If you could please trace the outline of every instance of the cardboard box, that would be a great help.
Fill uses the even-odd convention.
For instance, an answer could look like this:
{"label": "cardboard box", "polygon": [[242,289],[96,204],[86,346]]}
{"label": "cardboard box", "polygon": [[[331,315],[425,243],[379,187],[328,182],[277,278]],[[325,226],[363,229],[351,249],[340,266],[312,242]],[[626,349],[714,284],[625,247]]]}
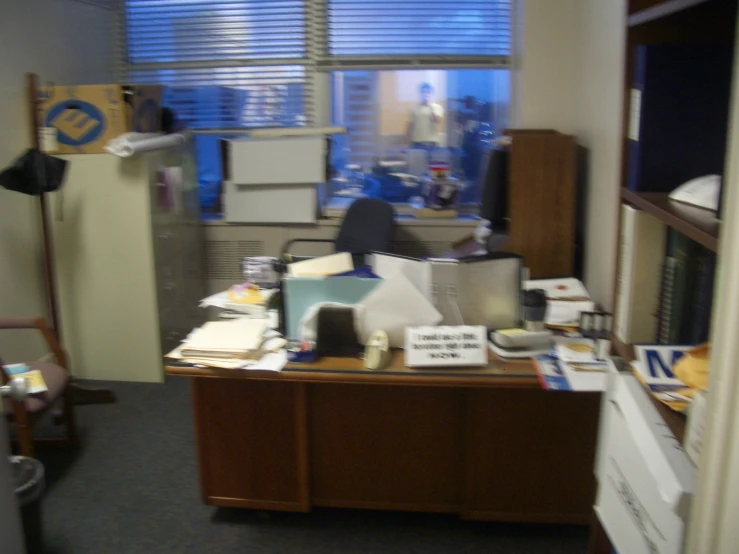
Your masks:
{"label": "cardboard box", "polygon": [[599,485],[595,510],[615,549],[619,552],[631,554],[677,554],[682,552],[685,528],[694,489],[695,470],[679,443],[671,433],[639,382],[633,375],[610,374],[608,393],[604,397],[604,421],[599,442],[596,470]]}
{"label": "cardboard box", "polygon": [[103,148],[110,140],[127,132],[156,132],[161,130],[160,112],[163,87],[152,85],[86,85],[45,87],[39,89],[39,97],[41,149],[46,152],[64,154],[87,153],[104,153]]}

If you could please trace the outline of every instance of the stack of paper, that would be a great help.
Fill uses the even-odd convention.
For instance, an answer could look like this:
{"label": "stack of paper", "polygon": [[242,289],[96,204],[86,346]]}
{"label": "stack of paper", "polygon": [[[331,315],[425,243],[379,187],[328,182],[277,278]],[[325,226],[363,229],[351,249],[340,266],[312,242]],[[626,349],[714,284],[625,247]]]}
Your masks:
{"label": "stack of paper", "polygon": [[229,369],[241,369],[279,371],[287,364],[287,356],[284,349],[285,341],[279,333],[269,329],[266,320],[243,319],[226,321],[209,322],[191,333],[181,346],[166,355],[167,358],[178,360],[193,365]]}
{"label": "stack of paper", "polygon": [[266,320],[250,319],[238,319],[227,321],[211,321],[190,333],[181,346],[169,353],[166,357],[197,366],[215,367],[223,369],[243,369],[273,371],[280,371],[287,363],[287,354],[284,349],[285,341],[279,333],[269,329]]}
{"label": "stack of paper", "polygon": [[546,279],[525,281],[523,286],[524,290],[537,289],[543,289],[546,293],[548,300],[547,310],[544,321],[547,326],[556,328],[567,327],[579,327],[580,312],[590,312],[595,310],[595,303],[590,300],[590,296],[582,283],[577,278],[568,278]]}
{"label": "stack of paper", "polygon": [[185,342],[181,350],[183,356],[197,358],[246,360],[260,357],[261,353],[260,349],[267,326],[265,320],[253,319],[240,319],[229,321],[209,322],[193,332]]}

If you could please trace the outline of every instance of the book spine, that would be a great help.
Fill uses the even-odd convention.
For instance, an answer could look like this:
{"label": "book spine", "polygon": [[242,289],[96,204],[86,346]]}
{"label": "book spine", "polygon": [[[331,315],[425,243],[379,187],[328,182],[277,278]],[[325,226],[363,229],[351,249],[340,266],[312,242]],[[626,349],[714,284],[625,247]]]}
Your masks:
{"label": "book spine", "polygon": [[675,264],[672,295],[672,306],[670,315],[668,344],[681,344],[685,338],[683,332],[685,319],[691,316],[690,312],[692,305],[690,297],[692,274],[691,262],[694,257],[695,243],[677,231],[670,229],[669,238],[669,248],[672,256],[675,260]]}
{"label": "book spine", "polygon": [[699,344],[707,341],[709,336],[713,297],[715,270],[715,255],[710,253],[700,259],[698,263],[698,270],[696,288],[696,293],[694,301],[692,318],[690,318],[691,326],[687,343],[693,344]]}
{"label": "book spine", "polygon": [[631,304],[633,263],[633,256],[636,210],[630,206],[623,204],[621,216],[621,229],[619,253],[619,271],[617,277],[617,291],[616,314],[614,325],[614,334],[623,343],[630,344],[630,319],[629,308]]}
{"label": "book spine", "polygon": [[616,336],[623,342],[627,344],[650,342],[654,339],[657,328],[657,315],[660,293],[660,269],[664,256],[666,228],[664,224],[649,214],[624,204],[622,208],[622,242],[620,254],[619,291],[615,328]]}
{"label": "book spine", "polygon": [[658,326],[656,340],[657,344],[669,344],[669,340],[670,322],[673,304],[673,295],[676,259],[668,255],[664,260],[662,278],[658,316]]}
{"label": "book spine", "polygon": [[635,55],[630,103],[628,137],[628,150],[627,187],[635,191],[639,190],[640,170],[641,163],[640,146],[642,107],[645,83],[647,49],[643,46],[638,46],[635,51]]}

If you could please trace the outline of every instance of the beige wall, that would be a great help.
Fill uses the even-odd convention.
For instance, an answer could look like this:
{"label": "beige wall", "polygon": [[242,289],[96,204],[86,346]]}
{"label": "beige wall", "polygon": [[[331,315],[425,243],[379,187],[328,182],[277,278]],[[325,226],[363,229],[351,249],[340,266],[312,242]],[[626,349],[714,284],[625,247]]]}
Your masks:
{"label": "beige wall", "polygon": [[[43,81],[61,84],[78,84],[111,81],[112,43],[111,34],[112,12],[73,0],[13,0],[4,4],[0,27],[1,46],[0,51],[0,120],[4,127],[0,136],[0,166],[5,167],[28,147],[31,143],[25,87],[25,72],[32,71],[38,73]],[[36,199],[0,188],[0,316],[36,315],[45,313],[45,296],[39,224]],[[44,354],[38,342],[30,333],[0,332],[0,356],[7,360],[16,360]]]}
{"label": "beige wall", "polygon": [[576,63],[575,16],[581,0],[519,0],[516,4],[515,17],[516,39],[513,86],[513,109],[512,126],[520,128],[550,128],[569,133],[574,131],[574,106]]}
{"label": "beige wall", "polygon": [[612,308],[615,275],[616,243],[622,143],[621,132],[623,97],[625,22],[625,0],[577,0],[576,36],[577,46],[574,106],[574,130],[579,142],[588,149],[589,159],[587,179],[588,189],[586,198],[585,271],[584,279],[590,294],[608,308]]}
{"label": "beige wall", "polygon": [[589,155],[587,172],[585,248],[585,283],[595,300],[611,308],[614,282],[618,192],[621,154],[621,124],[623,65],[625,26],[624,20],[625,0],[519,0],[516,5],[516,53],[514,77],[512,126],[524,128],[551,128],[576,135],[578,142],[587,148]]}

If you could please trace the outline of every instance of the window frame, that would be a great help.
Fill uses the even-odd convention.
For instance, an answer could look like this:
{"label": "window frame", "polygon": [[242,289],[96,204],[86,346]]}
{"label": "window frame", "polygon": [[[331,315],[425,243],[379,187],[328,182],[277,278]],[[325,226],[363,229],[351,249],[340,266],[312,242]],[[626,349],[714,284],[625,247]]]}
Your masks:
{"label": "window frame", "polygon": [[[331,72],[341,70],[446,69],[513,69],[516,43],[514,39],[517,17],[517,0],[510,0],[511,34],[509,55],[477,56],[409,56],[335,57],[328,54],[328,0],[304,0],[305,26],[305,58],[252,59],[238,60],[215,60],[184,62],[134,64],[127,60],[126,0],[119,0],[116,12],[115,32],[116,78],[119,83],[126,83],[130,72],[143,69],[159,69],[180,68],[272,66],[283,65],[298,65],[304,67],[305,74],[304,113],[307,127],[323,127],[331,124],[332,115],[331,96]],[[249,133],[247,128],[220,128],[210,130],[234,133]]]}

